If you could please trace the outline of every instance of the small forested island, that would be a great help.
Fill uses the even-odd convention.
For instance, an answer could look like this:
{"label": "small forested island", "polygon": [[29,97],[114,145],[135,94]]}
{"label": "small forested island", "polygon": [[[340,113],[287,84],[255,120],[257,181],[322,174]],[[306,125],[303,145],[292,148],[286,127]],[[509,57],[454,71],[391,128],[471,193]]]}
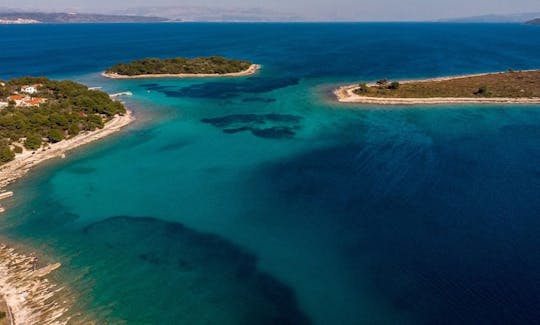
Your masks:
{"label": "small forested island", "polygon": [[345,102],[391,105],[396,104],[434,104],[457,103],[525,103],[536,104],[540,103],[540,70],[528,71],[518,71],[510,70],[505,72],[452,77],[447,77],[424,80],[398,81],[380,80],[374,83],[361,83],[339,88],[334,92],[340,102]]}
{"label": "small forested island", "polygon": [[181,57],[164,59],[156,58],[147,58],[126,63],[119,63],[107,69],[102,75],[109,78],[141,78],[164,77],[205,77],[228,76],[243,76],[255,73],[261,67],[248,61],[232,59],[228,59],[220,56],[212,56],[208,57],[188,58]]}
{"label": "small forested island", "polygon": [[64,155],[66,151],[105,136],[118,130],[133,120],[131,114],[122,103],[112,100],[108,94],[97,90],[92,90],[85,86],[71,81],[56,81],[41,77],[25,77],[0,82],[0,189],[12,181],[25,174],[29,168],[47,159]]}

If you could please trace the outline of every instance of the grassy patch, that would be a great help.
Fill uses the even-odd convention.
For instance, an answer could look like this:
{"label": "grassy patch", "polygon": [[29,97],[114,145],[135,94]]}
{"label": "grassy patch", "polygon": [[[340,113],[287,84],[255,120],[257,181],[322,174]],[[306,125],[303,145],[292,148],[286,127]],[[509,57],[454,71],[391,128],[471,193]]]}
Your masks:
{"label": "grassy patch", "polygon": [[438,80],[411,82],[402,83],[398,84],[394,83],[378,83],[372,86],[361,84],[354,92],[359,95],[364,96],[390,98],[430,98],[437,97],[454,98],[459,97],[470,98],[489,97],[498,98],[523,98],[540,97],[540,70],[536,71],[518,72],[512,71],[487,75],[466,77],[460,77],[448,80]]}

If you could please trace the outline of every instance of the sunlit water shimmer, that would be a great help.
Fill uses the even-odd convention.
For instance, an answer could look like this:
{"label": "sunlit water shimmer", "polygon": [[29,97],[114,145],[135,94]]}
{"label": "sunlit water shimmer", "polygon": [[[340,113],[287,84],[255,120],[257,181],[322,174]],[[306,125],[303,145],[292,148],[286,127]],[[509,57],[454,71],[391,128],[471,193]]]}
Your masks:
{"label": "sunlit water shimmer", "polygon": [[[37,252],[49,261],[63,263],[53,277],[80,297],[72,308],[76,320],[95,318],[98,322],[138,324],[371,324],[540,323],[540,106],[370,107],[335,104],[329,94],[338,83],[385,78],[419,78],[514,69],[540,68],[540,28],[520,25],[378,24],[123,24],[117,25],[71,25],[1,26],[0,78],[31,74],[73,79],[109,92],[132,91],[134,96],[125,99],[139,120],[120,134],[71,153],[66,160],[49,162],[12,187],[17,195],[7,202],[8,212],[2,216],[0,235]],[[115,62],[150,56],[200,56],[213,54],[251,60],[264,66],[259,74],[248,78],[180,80],[105,80],[98,73]]]}

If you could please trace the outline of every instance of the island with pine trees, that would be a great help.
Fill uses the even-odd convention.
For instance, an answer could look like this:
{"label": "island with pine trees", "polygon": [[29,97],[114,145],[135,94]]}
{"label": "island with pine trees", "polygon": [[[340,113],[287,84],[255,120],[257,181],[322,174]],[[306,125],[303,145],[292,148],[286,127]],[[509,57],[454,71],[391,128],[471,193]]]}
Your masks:
{"label": "island with pine trees", "polygon": [[211,56],[207,57],[187,58],[181,57],[161,59],[162,58],[147,58],[126,63],[119,63],[107,69],[101,74],[105,77],[115,79],[148,78],[179,78],[214,77],[235,77],[246,76],[254,74],[260,69],[260,65],[253,64],[252,62],[243,60],[229,59],[219,56]]}

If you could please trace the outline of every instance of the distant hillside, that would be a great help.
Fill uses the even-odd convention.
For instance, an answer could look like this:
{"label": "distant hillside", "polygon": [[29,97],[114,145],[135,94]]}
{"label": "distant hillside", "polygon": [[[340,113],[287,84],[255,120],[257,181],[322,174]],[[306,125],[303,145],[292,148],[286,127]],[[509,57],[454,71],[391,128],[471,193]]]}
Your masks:
{"label": "distant hillside", "polygon": [[540,18],[538,18],[527,22],[526,24],[531,25],[540,25]]}
{"label": "distant hillside", "polygon": [[30,12],[7,12],[5,13],[0,13],[0,23],[132,23],[155,22],[165,22],[170,20],[166,18],[148,16],[115,15],[92,14],[80,13],[52,13]]}
{"label": "distant hillside", "polygon": [[439,21],[444,22],[469,23],[523,23],[540,17],[540,13],[537,12],[533,13],[524,13],[514,14],[500,15],[496,14],[488,15],[477,16],[456,18],[452,19],[444,19]]}
{"label": "distant hillside", "polygon": [[113,12],[114,14],[127,15],[133,15],[154,16],[165,17],[175,21],[193,21],[216,22],[271,22],[294,21],[304,21],[307,17],[302,17],[294,14],[257,8],[214,7],[198,6],[170,6],[164,7],[160,6],[152,7],[141,7],[127,8]]}

